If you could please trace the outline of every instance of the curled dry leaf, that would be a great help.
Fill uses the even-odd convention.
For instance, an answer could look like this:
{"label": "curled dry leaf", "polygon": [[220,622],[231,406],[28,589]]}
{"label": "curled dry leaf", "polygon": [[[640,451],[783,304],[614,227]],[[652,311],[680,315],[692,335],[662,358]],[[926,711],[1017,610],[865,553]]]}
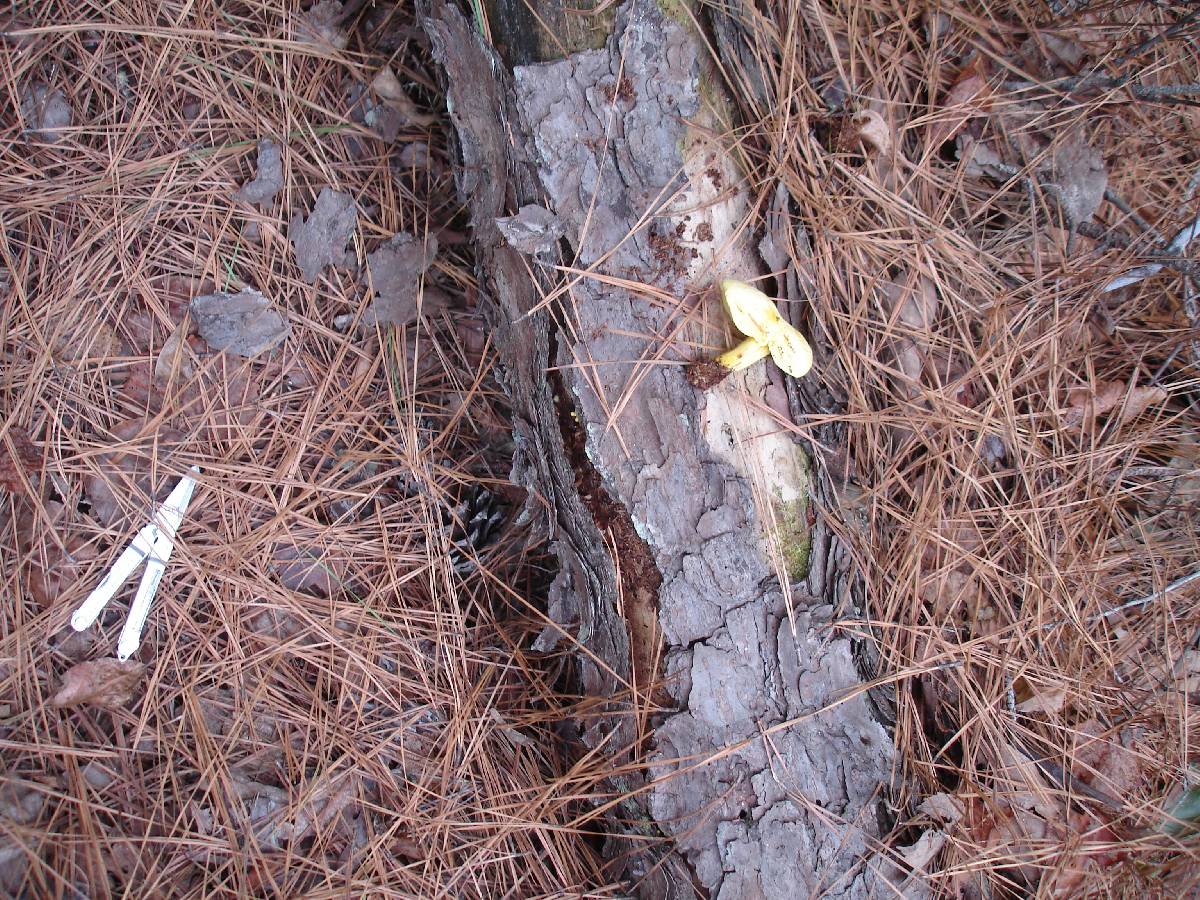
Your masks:
{"label": "curled dry leaf", "polygon": [[1064,687],[1042,689],[1035,689],[1030,697],[1017,704],[1016,708],[1018,712],[1025,714],[1044,713],[1055,713],[1061,711],[1066,704],[1069,694],[1068,690]]}
{"label": "curled dry leaf", "polygon": [[72,110],[62,90],[52,89],[41,83],[36,83],[25,88],[20,104],[22,116],[29,131],[37,137],[49,143],[55,143],[63,137],[65,129],[70,128],[72,121]]}
{"label": "curled dry leaf", "polygon": [[1056,195],[1066,221],[1070,226],[1090,220],[1103,200],[1107,185],[1107,173],[1102,155],[1088,144],[1080,135],[1074,135],[1059,142],[1051,157],[1050,179],[1057,186]]}
{"label": "curled dry leaf", "polygon": [[100,472],[85,479],[84,490],[91,504],[92,515],[104,524],[111,526],[126,524],[126,510],[148,511],[152,502],[164,500],[175,482],[166,467],[156,466],[152,495],[151,460],[162,459],[179,446],[185,437],[179,430],[161,426],[155,432],[143,434],[148,424],[146,419],[138,417],[123,421],[113,428],[113,441],[128,446],[100,455],[98,462]]}
{"label": "curled dry leaf", "polygon": [[942,100],[940,114],[929,130],[929,146],[935,150],[948,141],[956,137],[970,119],[985,114],[990,104],[991,94],[987,82],[976,65],[972,63],[960,72]]}
{"label": "curled dry leaf", "polygon": [[1164,403],[1168,396],[1163,388],[1155,386],[1131,387],[1121,382],[1102,381],[1093,388],[1075,388],[1070,391],[1067,398],[1068,409],[1064,417],[1064,423],[1069,427],[1080,427],[1093,421],[1096,417],[1115,410],[1118,424],[1133,419],[1152,407]]}
{"label": "curled dry leaf", "polygon": [[201,336],[213,349],[248,358],[254,357],[274,348],[284,341],[291,333],[291,325],[261,292],[244,287],[238,294],[220,292],[195,298],[190,308]]}
{"label": "curled dry leaf", "polygon": [[29,565],[26,580],[30,596],[40,608],[49,608],[65,588],[77,582],[97,553],[95,545],[72,529],[62,503],[49,501],[44,504],[47,517],[58,532],[56,541],[40,529],[44,520],[32,508],[25,508],[17,520],[19,546],[23,556],[29,556]]}
{"label": "curled dry leaf", "polygon": [[943,831],[925,831],[918,840],[911,846],[899,848],[899,853],[909,867],[916,869],[924,869],[937,855],[945,845],[947,838]]}
{"label": "curled dry leaf", "polygon": [[399,81],[391,68],[385,66],[376,74],[371,84],[372,90],[394,110],[402,120],[401,124],[412,124],[421,127],[427,127],[437,121],[437,116],[420,112],[416,105],[403,90]]}
{"label": "curled dry leaf", "polygon": [[192,378],[195,370],[188,350],[189,324],[185,322],[178,325],[163,345],[155,361],[153,372],[153,381],[159,386],[168,384],[176,373],[183,379]]}
{"label": "curled dry leaf", "polygon": [[40,471],[43,461],[43,453],[33,442],[28,433],[20,427],[10,425],[0,442],[0,487],[12,492],[25,492],[25,480],[30,479]]}
{"label": "curled dry leaf", "polygon": [[892,129],[879,113],[873,110],[863,110],[851,116],[851,122],[857,139],[874,150],[876,155],[885,156],[890,153],[894,144]]}
{"label": "curled dry leaf", "polygon": [[61,688],[51,701],[54,706],[62,708],[86,705],[108,708],[118,708],[128,702],[143,679],[146,667],[134,660],[121,661],[115,658],[104,658],[99,660],[80,663],[72,667],[64,674]]}
{"label": "curled dry leaf", "polygon": [[14,779],[5,781],[0,787],[0,815],[17,825],[29,825],[39,818],[46,802],[46,794],[29,782]]}
{"label": "curled dry leaf", "polygon": [[299,212],[293,217],[289,229],[289,239],[293,245],[297,263],[307,283],[314,283],[321,272],[328,265],[340,265],[344,260],[346,244],[355,229],[357,215],[354,200],[348,195],[326,187],[321,191],[311,215],[306,220]]}
{"label": "curled dry leaf", "polygon": [[882,289],[887,299],[888,308],[902,326],[905,333],[892,340],[890,348],[901,374],[894,380],[911,398],[922,394],[922,375],[929,352],[932,330],[940,306],[935,284],[925,275],[910,276],[883,283]]}
{"label": "curled dry leaf", "polygon": [[334,0],[320,0],[300,15],[297,24],[298,37],[302,41],[319,46],[339,50],[344,49],[348,43],[348,36],[340,26],[344,5]]}
{"label": "curled dry leaf", "polygon": [[279,544],[273,552],[273,560],[281,583],[285,588],[295,591],[317,591],[329,597],[342,585],[346,569],[346,560],[331,556],[327,550],[293,544]]}
{"label": "curled dry leaf", "polygon": [[249,181],[233,194],[234,199],[265,206],[270,204],[283,185],[283,165],[279,146],[269,139],[264,139],[258,143],[257,172],[253,180]]}

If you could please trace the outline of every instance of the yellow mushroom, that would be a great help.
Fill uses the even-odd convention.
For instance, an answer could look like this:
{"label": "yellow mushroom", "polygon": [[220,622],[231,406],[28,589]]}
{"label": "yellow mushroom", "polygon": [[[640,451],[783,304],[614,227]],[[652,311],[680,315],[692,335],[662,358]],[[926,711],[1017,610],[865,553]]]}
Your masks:
{"label": "yellow mushroom", "polygon": [[736,328],[746,336],[745,340],[717,358],[717,364],[734,371],[746,368],[769,355],[783,371],[799,379],[812,368],[813,357],[810,346],[800,332],[782,318],[773,300],[752,286],[736,280],[726,279],[721,282],[722,297],[727,310]]}

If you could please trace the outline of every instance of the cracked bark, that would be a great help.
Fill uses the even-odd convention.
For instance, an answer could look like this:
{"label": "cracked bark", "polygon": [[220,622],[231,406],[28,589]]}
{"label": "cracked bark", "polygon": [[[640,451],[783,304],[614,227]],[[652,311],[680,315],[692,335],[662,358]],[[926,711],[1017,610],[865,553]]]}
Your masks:
{"label": "cracked bark", "polygon": [[[722,321],[710,287],[722,276],[755,277],[764,264],[741,222],[750,212],[733,161],[707,134],[722,131],[701,94],[715,91],[698,35],[651,0],[632,0],[610,16],[611,35],[603,45],[545,63],[545,43],[496,32],[507,18],[489,20],[509,65],[483,44],[471,23],[440,2],[428,4],[423,21],[444,76],[461,158],[457,182],[471,215],[479,269],[499,353],[498,375],[513,400],[517,449],[513,478],[531,488],[530,514],[540,517],[561,563],[548,610],[555,623],[538,641],[547,650],[569,633],[590,652],[578,655],[581,686],[591,696],[611,699],[611,718],[592,721],[583,739],[651,762],[647,779],[615,785],[643,791],[620,811],[620,820],[643,819],[642,833],[672,837],[657,850],[624,854],[625,875],[644,897],[693,896],[697,886],[713,897],[894,896],[903,878],[878,851],[883,803],[891,778],[893,743],[863,693],[851,641],[826,627],[835,611],[851,607],[847,567],[827,529],[817,527],[807,582],[796,585],[794,631],[761,521],[764,505],[793,514],[807,510],[807,466],[802,452],[762,409],[789,407],[781,373],[762,365],[701,395],[684,378],[682,366],[657,362],[656,353],[698,303],[710,321]],[[545,206],[557,216],[576,268],[594,273],[575,282],[563,304],[537,311],[546,269],[505,245],[494,221],[530,203]],[[646,724],[627,714],[629,684],[645,693],[654,674],[646,670],[661,648],[669,712]],[[632,294],[613,280],[653,286],[657,295]],[[791,399],[801,407],[815,401],[792,388]]]}

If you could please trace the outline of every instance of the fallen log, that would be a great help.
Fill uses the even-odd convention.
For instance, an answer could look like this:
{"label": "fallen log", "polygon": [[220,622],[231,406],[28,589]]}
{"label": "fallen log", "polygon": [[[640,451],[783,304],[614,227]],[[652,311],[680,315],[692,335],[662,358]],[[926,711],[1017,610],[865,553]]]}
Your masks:
{"label": "fallen log", "polygon": [[[852,639],[829,625],[854,609],[848,560],[814,509],[829,491],[784,421],[827,400],[814,374],[800,390],[767,361],[700,391],[686,378],[686,362],[714,355],[730,337],[714,286],[723,276],[751,280],[767,273],[744,175],[724,142],[732,112],[696,20],[681,4],[634,0],[583,25],[559,3],[496,0],[488,6],[493,47],[452,6],[432,1],[424,10],[424,26],[442,69],[459,152],[457,180],[471,219],[480,284],[499,356],[497,375],[512,401],[517,454],[512,477],[531,491],[528,511],[544,524],[560,564],[539,649],[576,644],[580,691],[603,702],[601,713],[580,725],[582,739],[639,774],[613,779],[626,800],[608,809],[614,856],[643,897],[790,897],[920,896],[883,850],[894,760],[893,740],[865,688]],[[791,292],[804,291],[793,272]]]}

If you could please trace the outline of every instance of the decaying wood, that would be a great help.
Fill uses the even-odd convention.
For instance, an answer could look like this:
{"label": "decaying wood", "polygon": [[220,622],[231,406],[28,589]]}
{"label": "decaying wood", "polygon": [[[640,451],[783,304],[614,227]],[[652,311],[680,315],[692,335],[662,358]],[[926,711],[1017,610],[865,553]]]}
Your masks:
{"label": "decaying wood", "polygon": [[[435,55],[442,67],[461,154],[458,184],[471,213],[481,278],[496,330],[500,377],[513,401],[518,454],[513,477],[531,489],[531,513],[543,517],[561,564],[548,611],[556,623],[538,642],[546,650],[568,633],[589,651],[579,656],[582,687],[589,695],[611,699],[611,717],[590,722],[586,742],[649,757],[649,776],[617,786],[644,790],[622,816],[646,815],[648,829],[673,838],[674,852],[655,861],[633,853],[625,875],[647,896],[692,896],[693,884],[718,897],[893,896],[902,879],[877,846],[895,750],[862,690],[851,641],[825,626],[847,603],[847,577],[825,528],[813,536],[811,574],[802,582],[793,550],[778,541],[807,542],[808,468],[802,449],[781,431],[769,410],[788,414],[788,394],[781,373],[764,364],[700,394],[683,376],[684,341],[723,340],[710,323],[724,321],[712,288],[720,276],[752,278],[764,271],[736,166],[710,134],[721,132],[717,109],[701,97],[720,93],[689,19],[668,17],[654,0],[634,0],[616,11],[607,43],[552,62],[508,68],[458,13],[438,3],[424,17]],[[505,243],[495,221],[533,203],[556,215],[567,244],[563,259],[525,256]],[[561,262],[581,274],[549,305],[541,296],[565,280],[546,264]],[[662,698],[670,711],[644,723],[627,711]],[[650,690],[656,678],[665,684],[665,698]]]}

